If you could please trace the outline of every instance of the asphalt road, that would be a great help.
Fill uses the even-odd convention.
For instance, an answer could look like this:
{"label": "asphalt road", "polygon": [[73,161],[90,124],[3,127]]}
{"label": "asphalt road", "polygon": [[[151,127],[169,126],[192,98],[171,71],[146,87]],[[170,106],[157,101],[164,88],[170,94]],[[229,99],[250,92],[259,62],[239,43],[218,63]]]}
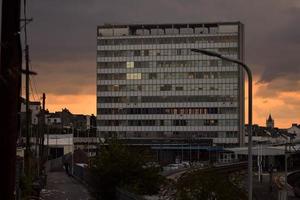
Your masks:
{"label": "asphalt road", "polygon": [[44,200],[89,200],[91,199],[89,194],[85,186],[73,178],[68,176],[65,172],[50,172],[48,175],[47,180],[47,184],[46,188],[41,191],[41,199]]}

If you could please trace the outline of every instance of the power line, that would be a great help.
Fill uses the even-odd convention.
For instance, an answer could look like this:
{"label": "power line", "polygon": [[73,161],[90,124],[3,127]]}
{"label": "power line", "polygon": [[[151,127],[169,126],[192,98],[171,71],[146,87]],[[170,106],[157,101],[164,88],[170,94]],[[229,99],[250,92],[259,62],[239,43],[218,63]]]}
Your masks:
{"label": "power line", "polygon": [[[37,92],[35,80],[34,76],[33,76],[29,78],[30,83],[30,87],[32,95],[34,99],[34,102],[36,100],[35,96],[39,96],[39,93]],[[32,72],[32,67],[30,64],[30,69]]]}
{"label": "power line", "polygon": [[[39,92],[39,89],[38,91],[36,80],[34,76],[31,77],[32,80],[34,92],[35,92],[37,96],[40,96],[41,92]],[[30,70],[33,71],[33,68],[31,64],[30,65]]]}
{"label": "power line", "polygon": [[33,90],[32,83],[31,79],[29,79],[30,83],[31,97],[32,95],[34,102],[36,100],[35,95]]}
{"label": "power line", "polygon": [[36,94],[38,95],[36,96],[40,96],[41,92],[39,91],[37,87],[36,80],[33,76],[32,78],[33,82],[33,86]]}

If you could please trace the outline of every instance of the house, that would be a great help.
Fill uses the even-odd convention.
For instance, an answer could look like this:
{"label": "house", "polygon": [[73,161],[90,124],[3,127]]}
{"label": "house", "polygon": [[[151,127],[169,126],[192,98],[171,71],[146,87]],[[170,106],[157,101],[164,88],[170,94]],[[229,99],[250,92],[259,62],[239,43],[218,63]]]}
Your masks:
{"label": "house", "polygon": [[288,133],[293,134],[294,134],[295,138],[295,140],[300,140],[300,124],[294,123],[293,122],[292,127],[288,128],[287,131]]}

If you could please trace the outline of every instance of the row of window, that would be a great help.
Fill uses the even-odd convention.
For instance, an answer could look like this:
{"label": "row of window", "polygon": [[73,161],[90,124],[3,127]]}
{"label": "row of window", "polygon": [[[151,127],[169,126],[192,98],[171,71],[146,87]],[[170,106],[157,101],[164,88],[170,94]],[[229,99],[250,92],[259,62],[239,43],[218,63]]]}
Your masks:
{"label": "row of window", "polygon": [[212,108],[98,108],[97,111],[98,115],[107,114],[187,114],[191,115],[206,114],[236,114],[237,112],[237,108],[233,107],[229,107],[219,108],[216,107]]}
{"label": "row of window", "polygon": [[234,126],[238,125],[238,120],[234,119],[183,119],[179,120],[99,120],[98,123],[99,126]]}
{"label": "row of window", "polygon": [[[202,55],[189,49],[148,49],[146,50],[101,50],[97,51],[97,56],[102,57],[130,57],[149,56],[179,56],[198,55]],[[234,47],[228,47],[224,48],[219,48],[211,51],[217,52],[224,55],[234,55],[238,53],[238,48]]]}
{"label": "row of window", "polygon": [[97,64],[98,68],[104,69],[109,68],[109,69],[130,68],[160,68],[181,67],[206,67],[227,66],[233,66],[234,64],[224,60],[212,59],[210,60],[198,60],[192,61],[194,60],[184,61],[137,61],[117,62],[98,62]]}
{"label": "row of window", "polygon": [[126,45],[147,44],[170,44],[197,43],[225,43],[236,42],[238,41],[238,37],[234,35],[229,35],[227,36],[208,36],[188,37],[171,37],[151,38],[136,38],[116,39],[102,39],[98,40],[98,45]]}
{"label": "row of window", "polygon": [[151,80],[158,79],[162,80],[169,79],[222,79],[237,78],[238,76],[238,72],[234,71],[228,71],[224,72],[176,72],[148,73],[115,73],[113,74],[109,73],[97,74],[97,79],[100,80]]}
{"label": "row of window", "polygon": [[112,91],[116,92],[141,91],[219,91],[234,90],[238,90],[238,85],[235,83],[214,83],[212,84],[157,84],[129,85],[99,85],[97,89],[100,92],[112,92]]}
{"label": "row of window", "polygon": [[97,100],[98,103],[162,103],[167,102],[171,103],[180,102],[230,102],[235,102],[239,99],[238,98],[237,96],[229,95],[223,95],[215,96],[217,95],[211,96],[213,95],[209,96],[129,96],[109,97],[98,97]]}
{"label": "row of window", "polygon": [[131,131],[117,131],[119,132],[113,131],[102,131],[101,134],[104,137],[119,137],[123,138],[130,137],[142,137],[146,138],[147,137],[151,138],[156,137],[164,137],[169,136],[179,138],[229,138],[237,138],[238,136],[238,132],[233,131],[219,132],[215,131],[207,132],[172,132],[152,131],[145,132]]}

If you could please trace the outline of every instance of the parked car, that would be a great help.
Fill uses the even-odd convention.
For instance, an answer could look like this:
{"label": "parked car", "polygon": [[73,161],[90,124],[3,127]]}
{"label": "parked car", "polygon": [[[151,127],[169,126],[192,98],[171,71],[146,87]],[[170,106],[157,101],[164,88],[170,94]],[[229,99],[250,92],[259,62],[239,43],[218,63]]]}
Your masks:
{"label": "parked car", "polygon": [[161,172],[162,170],[162,168],[160,164],[156,162],[148,162],[142,167],[145,168],[151,168],[149,167],[159,168]]}
{"label": "parked car", "polygon": [[182,161],[181,163],[184,167],[189,168],[187,167],[191,167],[191,165],[189,161]]}
{"label": "parked car", "polygon": [[177,164],[173,163],[174,164],[170,164],[166,166],[162,169],[164,169],[164,171],[175,170],[186,167],[181,163]]}

